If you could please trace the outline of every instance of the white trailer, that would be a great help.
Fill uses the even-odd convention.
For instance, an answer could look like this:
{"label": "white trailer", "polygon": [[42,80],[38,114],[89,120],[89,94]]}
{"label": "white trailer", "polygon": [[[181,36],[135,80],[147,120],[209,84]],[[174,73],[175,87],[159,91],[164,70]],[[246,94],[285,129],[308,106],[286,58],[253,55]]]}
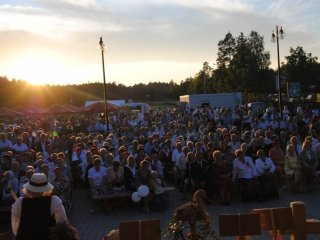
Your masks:
{"label": "white trailer", "polygon": [[186,95],[180,96],[180,102],[184,102],[190,107],[221,107],[233,108],[238,105],[242,105],[242,96],[241,92],[235,92],[233,93],[226,93],[208,94],[204,94]]}

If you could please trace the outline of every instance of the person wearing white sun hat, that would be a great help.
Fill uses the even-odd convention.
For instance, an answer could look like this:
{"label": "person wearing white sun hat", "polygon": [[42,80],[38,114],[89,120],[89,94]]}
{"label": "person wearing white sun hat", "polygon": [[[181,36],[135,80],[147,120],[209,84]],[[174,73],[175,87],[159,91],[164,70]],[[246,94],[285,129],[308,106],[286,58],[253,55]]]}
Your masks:
{"label": "person wearing white sun hat", "polygon": [[68,222],[65,210],[62,204],[62,201],[59,197],[50,195],[54,186],[48,183],[46,175],[42,173],[36,173],[31,176],[30,181],[26,184],[24,186],[25,197],[19,197],[12,206],[11,217],[11,223],[13,232],[16,237],[16,240],[22,239],[26,240],[31,239],[43,239],[41,240],[49,239],[48,234],[48,228],[55,225],[57,223],[64,222]]}

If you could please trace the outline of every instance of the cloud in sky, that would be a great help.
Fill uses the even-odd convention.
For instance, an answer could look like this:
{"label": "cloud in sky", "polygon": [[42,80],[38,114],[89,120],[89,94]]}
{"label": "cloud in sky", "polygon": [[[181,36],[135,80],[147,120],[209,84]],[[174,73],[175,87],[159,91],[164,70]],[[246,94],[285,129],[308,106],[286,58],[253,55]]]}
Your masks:
{"label": "cloud in sky", "polygon": [[[316,0],[303,1],[299,0],[207,0],[200,1],[190,0],[33,0],[9,0],[0,2],[0,51],[3,56],[0,61],[0,74],[23,79],[26,74],[22,74],[18,68],[29,68],[29,72],[37,72],[39,79],[43,75],[42,81],[49,78],[31,64],[26,67],[21,59],[32,59],[41,58],[49,64],[48,69],[55,69],[61,76],[66,75],[68,79],[64,79],[57,83],[76,82],[101,81],[101,61],[97,46],[101,35],[107,47],[106,58],[107,81],[131,85],[141,82],[157,81],[166,82],[172,80],[179,82],[197,73],[200,69],[204,61],[214,62],[216,58],[217,44],[229,31],[236,37],[241,32],[248,34],[253,29],[265,38],[265,49],[271,53],[272,66],[276,66],[276,46],[270,42],[271,34],[277,24],[282,25],[286,33],[286,38],[280,42],[281,62],[288,53],[290,47],[302,46],[306,52],[310,52],[316,56],[320,56],[320,31],[317,26],[317,18],[320,7],[320,1]],[[32,78],[32,74],[28,74],[28,78]]]}

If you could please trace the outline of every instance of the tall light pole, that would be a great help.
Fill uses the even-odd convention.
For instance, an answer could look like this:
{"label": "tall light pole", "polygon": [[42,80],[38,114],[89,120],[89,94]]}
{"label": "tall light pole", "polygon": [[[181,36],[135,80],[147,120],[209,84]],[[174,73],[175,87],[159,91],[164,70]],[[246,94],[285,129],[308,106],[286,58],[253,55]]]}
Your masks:
{"label": "tall light pole", "polygon": [[107,134],[109,134],[109,127],[108,110],[107,96],[106,87],[105,73],[104,56],[105,44],[104,44],[101,36],[100,39],[99,43],[102,59],[103,76],[103,80],[104,96],[104,103],[105,105],[104,114],[107,127]]}
{"label": "tall light pole", "polygon": [[281,119],[282,117],[282,110],[281,106],[282,104],[281,87],[281,81],[280,76],[281,78],[280,69],[280,61],[279,44],[279,36],[282,40],[284,36],[284,32],[281,26],[279,31],[278,26],[277,24],[276,28],[276,31],[272,33],[272,39],[275,40],[276,40],[277,46],[277,51],[278,69],[278,80],[277,78],[278,84],[278,96],[279,112]]}

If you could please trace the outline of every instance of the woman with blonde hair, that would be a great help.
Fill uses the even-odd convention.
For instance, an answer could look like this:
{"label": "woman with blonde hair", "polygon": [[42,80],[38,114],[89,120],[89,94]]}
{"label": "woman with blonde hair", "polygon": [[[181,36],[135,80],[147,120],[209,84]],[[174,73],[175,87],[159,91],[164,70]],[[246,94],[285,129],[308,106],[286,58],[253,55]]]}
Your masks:
{"label": "woman with blonde hair", "polygon": [[301,193],[303,192],[303,180],[302,167],[297,154],[296,153],[296,149],[295,145],[291,144],[288,144],[286,148],[285,164],[284,169],[286,177],[287,176],[286,180],[287,180],[285,188],[289,190],[292,190],[297,191]]}
{"label": "woman with blonde hair", "polygon": [[67,222],[66,212],[62,204],[62,201],[59,197],[50,195],[53,187],[48,181],[46,175],[42,173],[34,173],[29,181],[25,186],[24,184],[25,197],[19,197],[12,206],[11,217],[11,223],[13,232],[16,237],[16,240],[22,240],[36,239],[49,240],[49,227],[54,226],[56,223]]}

